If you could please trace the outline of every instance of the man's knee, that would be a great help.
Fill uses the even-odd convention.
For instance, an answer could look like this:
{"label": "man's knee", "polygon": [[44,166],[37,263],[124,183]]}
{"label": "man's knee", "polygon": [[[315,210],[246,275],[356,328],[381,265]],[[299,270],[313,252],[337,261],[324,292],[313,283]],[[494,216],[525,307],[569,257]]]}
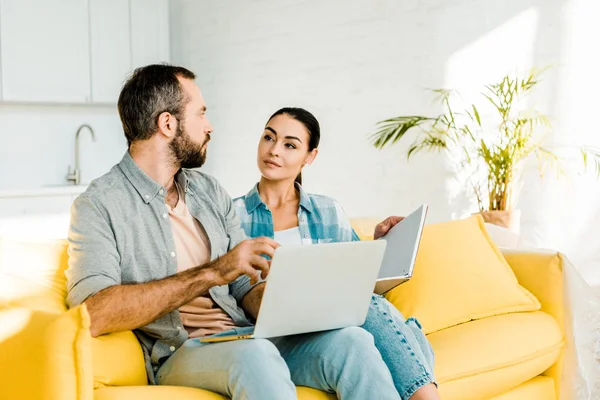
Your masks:
{"label": "man's knee", "polygon": [[244,374],[262,374],[269,370],[283,368],[288,369],[277,348],[269,341],[265,339],[255,339],[253,340],[246,340],[239,342],[234,351],[235,362],[232,366],[236,372]]}

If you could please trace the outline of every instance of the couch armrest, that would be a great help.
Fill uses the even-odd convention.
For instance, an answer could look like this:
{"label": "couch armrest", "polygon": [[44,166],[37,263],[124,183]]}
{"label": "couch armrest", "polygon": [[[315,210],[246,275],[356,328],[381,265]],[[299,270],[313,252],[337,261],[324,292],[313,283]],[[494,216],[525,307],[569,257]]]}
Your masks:
{"label": "couch armrest", "polygon": [[85,305],[62,313],[40,311],[24,308],[10,307],[0,310],[0,398],[6,399],[89,400],[93,400],[93,385],[91,339],[89,328],[89,318]]}
{"label": "couch armrest", "polygon": [[[503,254],[515,273],[519,283],[537,297],[542,306],[541,310],[553,316],[565,336],[565,320],[563,276],[563,268],[565,260],[564,255],[553,251],[534,249],[536,250],[503,250]],[[556,393],[560,393],[560,387],[563,364],[563,355],[561,354],[559,360],[543,374],[553,378],[555,382]]]}
{"label": "couch armrest", "polygon": [[562,273],[563,267],[563,255],[553,251],[539,250],[502,250],[503,254],[509,264],[513,270],[520,284],[533,294],[538,299],[541,304],[543,311],[551,315],[556,319],[564,333],[563,277]]}

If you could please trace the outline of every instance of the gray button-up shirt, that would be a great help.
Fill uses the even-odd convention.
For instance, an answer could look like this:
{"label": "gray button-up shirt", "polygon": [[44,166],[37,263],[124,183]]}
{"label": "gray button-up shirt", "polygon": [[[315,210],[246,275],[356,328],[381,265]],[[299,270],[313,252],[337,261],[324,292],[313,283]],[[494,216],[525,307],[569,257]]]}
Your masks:
{"label": "gray button-up shirt", "polygon": [[[66,273],[68,281],[68,305],[73,306],[83,303],[87,298],[108,287],[115,285],[141,283],[164,278],[177,273],[177,256],[170,221],[165,203],[166,189],[146,175],[137,165],[127,151],[120,163],[112,168],[107,174],[93,181],[85,192],[76,199],[71,210],[71,223],[68,237],[69,245],[69,267]],[[190,212],[203,226],[210,241],[211,259],[222,256],[246,237],[240,225],[230,197],[214,178],[198,171],[182,169],[175,177],[185,190],[185,200]],[[149,382],[155,383],[153,370],[186,341],[188,336],[182,324],[178,311],[174,311],[159,319],[134,331],[143,348]],[[243,297],[251,288],[250,279],[244,275],[230,284],[211,288],[210,295],[221,308],[230,315],[237,326],[249,326],[249,322],[239,305]]]}

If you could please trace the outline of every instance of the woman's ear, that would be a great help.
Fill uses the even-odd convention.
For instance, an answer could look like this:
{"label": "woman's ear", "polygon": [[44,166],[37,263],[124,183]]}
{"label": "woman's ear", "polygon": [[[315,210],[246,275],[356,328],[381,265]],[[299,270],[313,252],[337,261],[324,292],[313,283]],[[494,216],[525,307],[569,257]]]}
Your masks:
{"label": "woman's ear", "polygon": [[319,149],[315,148],[309,154],[305,161],[304,165],[309,165],[313,163],[318,154],[318,150]]}

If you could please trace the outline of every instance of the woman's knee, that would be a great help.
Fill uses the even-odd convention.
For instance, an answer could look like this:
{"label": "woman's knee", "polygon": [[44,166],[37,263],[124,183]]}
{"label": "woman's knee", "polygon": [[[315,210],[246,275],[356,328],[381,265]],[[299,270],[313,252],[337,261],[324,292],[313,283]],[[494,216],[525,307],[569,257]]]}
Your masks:
{"label": "woman's knee", "polygon": [[340,329],[333,332],[334,334],[332,338],[334,345],[332,348],[336,348],[339,352],[346,354],[353,353],[360,353],[369,352],[375,349],[374,340],[373,336],[369,332],[362,328],[358,327],[348,327],[346,328]]}

